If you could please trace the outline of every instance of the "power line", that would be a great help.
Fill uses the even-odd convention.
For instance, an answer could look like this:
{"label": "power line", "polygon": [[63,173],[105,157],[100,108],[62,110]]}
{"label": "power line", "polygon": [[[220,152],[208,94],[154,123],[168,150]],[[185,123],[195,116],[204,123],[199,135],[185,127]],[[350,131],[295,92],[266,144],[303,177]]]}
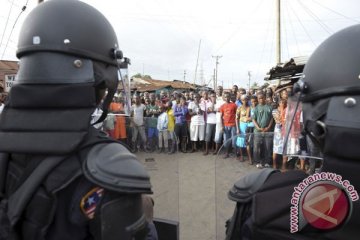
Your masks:
{"label": "power line", "polygon": [[292,11],[294,15],[297,19],[299,23],[303,29],[305,33],[308,37],[314,46],[316,46],[315,42],[313,40],[310,35],[307,31],[303,24],[302,23],[299,17],[291,6],[292,5],[289,5],[291,10],[292,10]]}
{"label": "power line", "polygon": [[288,39],[287,26],[285,17],[281,18],[283,19],[284,27],[285,39],[285,43],[287,51],[287,55],[288,59],[290,58],[290,54],[289,47]]}
{"label": "power line", "polygon": [[5,25],[5,26],[2,36],[0,43],[0,47],[2,46],[3,40],[5,35],[9,20],[12,10],[12,9],[14,5],[14,0],[13,0],[11,4],[9,12],[7,18]]}
{"label": "power line", "polygon": [[304,3],[298,0],[297,1],[301,6],[301,7],[305,9],[305,10],[308,14],[310,16],[329,34],[332,34],[333,31],[325,24],[321,21],[322,20],[315,15],[317,14],[314,14],[307,6],[306,7]]}
{"label": "power line", "polygon": [[[242,26],[246,24],[249,20],[248,18],[247,21],[244,22],[239,26],[237,28],[230,36],[229,38],[224,41],[216,51],[215,51],[216,53],[222,48],[238,33]],[[255,8],[252,12],[252,16],[255,16],[256,11],[257,12],[264,1],[265,0],[262,0]]]}
{"label": "power line", "polygon": [[294,28],[292,24],[292,22],[290,18],[290,16],[288,4],[286,4],[286,10],[287,8],[286,14],[287,12],[288,17],[291,27],[291,28],[295,41],[298,53],[299,56],[300,54],[300,52],[298,43],[297,39],[296,35],[297,36],[294,30]]}
{"label": "power line", "polygon": [[26,10],[28,2],[28,0],[27,0],[26,4],[23,6],[21,10],[14,23],[8,38],[7,42],[3,51],[3,53],[1,57],[2,60],[3,58],[5,53],[8,46],[8,44],[12,35],[14,29],[16,24],[17,24],[17,22],[22,13]]}
{"label": "power line", "polygon": [[263,41],[264,45],[263,43],[263,48],[261,52],[260,63],[259,61],[258,67],[256,73],[255,79],[259,78],[258,77],[259,71],[259,69],[262,64],[265,50],[266,44],[268,41],[270,33],[270,27],[271,27],[274,20],[275,19],[271,18],[272,15],[270,11],[268,11],[269,15],[269,19],[267,27],[265,41]]}
{"label": "power line", "polygon": [[[273,54],[275,51],[274,52],[275,44],[276,34],[274,30],[273,33],[270,38],[271,40],[270,51],[270,55],[269,62],[270,64],[274,61],[272,60],[273,58]],[[274,22],[273,24],[275,23],[276,26],[275,20],[274,18]]]}
{"label": "power line", "polygon": [[334,13],[347,19],[353,21],[357,23],[360,23],[360,21],[357,20],[346,16],[346,15],[340,13],[332,9],[329,9],[331,8],[325,6],[314,0],[312,1],[318,4],[318,5],[328,10],[329,11]]}

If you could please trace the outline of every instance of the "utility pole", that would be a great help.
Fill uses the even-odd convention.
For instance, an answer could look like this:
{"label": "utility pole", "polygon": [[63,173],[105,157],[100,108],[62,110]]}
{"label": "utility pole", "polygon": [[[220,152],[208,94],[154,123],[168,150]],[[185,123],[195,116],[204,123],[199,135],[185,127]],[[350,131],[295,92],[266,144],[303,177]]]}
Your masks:
{"label": "utility pole", "polygon": [[201,39],[200,38],[198,49],[197,58],[195,70],[194,79],[194,85],[196,83],[197,77],[197,71],[199,58],[200,52],[201,43]]}
{"label": "utility pole", "polygon": [[281,5],[280,1],[282,0],[276,0],[276,4],[277,18],[277,29],[276,50],[276,63],[279,64],[281,63],[281,18],[280,13],[281,9]]}
{"label": "utility pole", "polygon": [[186,70],[184,70],[184,82],[186,82]]}
{"label": "utility pole", "polygon": [[251,71],[248,71],[248,88],[250,92],[251,84],[250,86],[251,82]]}
{"label": "utility pole", "polygon": [[201,85],[205,85],[204,72],[203,66],[201,63],[200,74],[200,79]]}
{"label": "utility pole", "polygon": [[218,55],[216,56],[211,56],[216,59],[215,75],[215,89],[217,88],[218,74],[218,69],[219,59],[223,57]]}
{"label": "utility pole", "polygon": [[215,77],[216,71],[214,68],[214,73],[212,77],[213,81],[213,87],[216,92],[216,86]]}

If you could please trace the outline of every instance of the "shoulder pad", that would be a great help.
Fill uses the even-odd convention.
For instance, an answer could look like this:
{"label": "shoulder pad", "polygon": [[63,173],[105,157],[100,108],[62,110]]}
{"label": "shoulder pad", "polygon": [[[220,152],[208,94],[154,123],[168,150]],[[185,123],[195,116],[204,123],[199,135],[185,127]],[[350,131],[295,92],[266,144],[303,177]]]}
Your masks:
{"label": "shoulder pad", "polygon": [[86,178],[92,182],[106,189],[108,189],[122,193],[152,193],[151,188],[150,178],[144,167],[136,157],[136,156],[132,154],[122,145],[118,143],[105,143],[103,144],[98,144],[91,148],[83,165],[83,171]]}
{"label": "shoulder pad", "polygon": [[228,198],[233,201],[240,202],[246,202],[250,201],[252,197],[263,185],[267,179],[271,174],[275,172],[280,172],[277,170],[269,168],[260,171],[254,172],[251,173],[246,175],[237,181],[228,193]]}

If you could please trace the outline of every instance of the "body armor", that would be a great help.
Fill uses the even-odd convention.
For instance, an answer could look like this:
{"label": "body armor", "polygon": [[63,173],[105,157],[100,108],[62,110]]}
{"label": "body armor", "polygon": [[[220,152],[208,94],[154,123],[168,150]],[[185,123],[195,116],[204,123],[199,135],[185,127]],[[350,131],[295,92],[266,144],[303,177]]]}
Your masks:
{"label": "body armor", "polygon": [[[61,1],[51,0],[40,4],[29,14],[21,31],[17,54],[20,60],[16,83],[11,90],[3,112],[0,117],[0,138],[7,141],[0,141],[0,210],[0,238],[11,239],[133,239],[143,239],[147,231],[147,224],[143,215],[141,199],[142,194],[151,192],[149,176],[142,165],[125,147],[96,130],[90,124],[91,116],[96,107],[102,102],[103,114],[101,120],[106,117],[107,111],[118,85],[118,69],[122,54],[118,47],[116,35],[111,25],[102,14],[92,7],[82,2],[74,0]],[[107,90],[107,96],[102,95]]]}

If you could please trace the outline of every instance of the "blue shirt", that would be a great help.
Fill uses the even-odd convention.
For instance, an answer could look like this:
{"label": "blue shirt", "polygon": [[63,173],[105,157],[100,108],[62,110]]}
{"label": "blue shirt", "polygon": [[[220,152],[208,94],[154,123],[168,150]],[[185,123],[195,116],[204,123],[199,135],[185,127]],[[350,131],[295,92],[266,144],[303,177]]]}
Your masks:
{"label": "blue shirt", "polygon": [[181,124],[186,123],[186,114],[188,113],[188,109],[187,106],[174,105],[173,107],[175,119],[175,124]]}

